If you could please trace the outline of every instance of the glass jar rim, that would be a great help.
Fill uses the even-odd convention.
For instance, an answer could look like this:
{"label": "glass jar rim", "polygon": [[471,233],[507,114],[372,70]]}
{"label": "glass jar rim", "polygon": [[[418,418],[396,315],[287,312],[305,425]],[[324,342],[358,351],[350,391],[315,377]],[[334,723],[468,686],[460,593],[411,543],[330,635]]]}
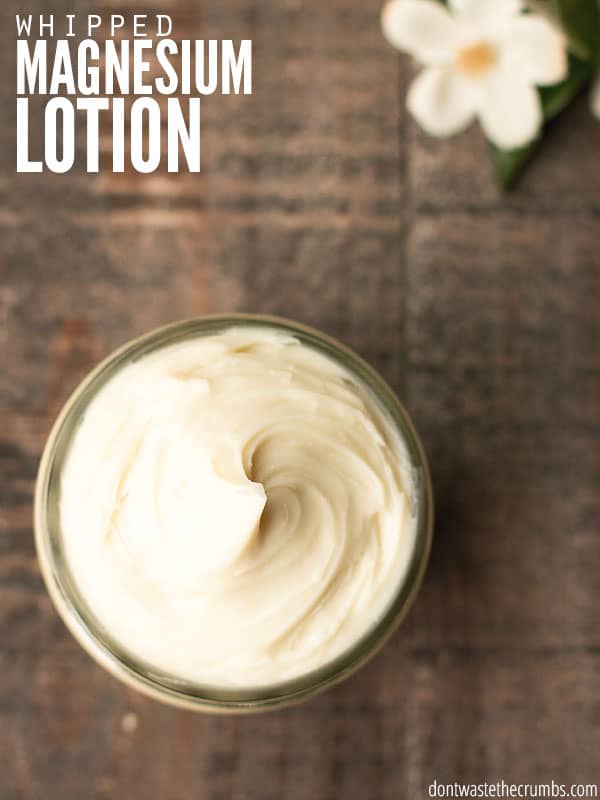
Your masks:
{"label": "glass jar rim", "polygon": [[[34,524],[36,547],[43,577],[55,608],[78,643],[103,667],[117,678],[141,692],[163,702],[196,710],[223,713],[259,711],[291,704],[316,693],[346,678],[375,654],[403,619],[419,589],[425,570],[431,546],[433,523],[433,495],[427,459],[410,417],[390,387],[374,369],[346,346],[318,330],[281,317],[243,313],[204,316],[175,322],[153,330],[124,344],[95,367],[76,388],[63,407],[50,433],[41,459],[36,482],[34,509]],[[238,326],[271,328],[287,333],[341,364],[375,399],[400,436],[408,452],[414,479],[417,518],[415,540],[408,566],[388,607],[373,625],[340,655],[316,669],[281,683],[255,687],[227,688],[200,685],[161,674],[117,643],[88,609],[70,573],[62,547],[58,508],[59,477],[69,444],[84,410],[95,395],[119,369],[149,353],[179,342],[209,335]]]}

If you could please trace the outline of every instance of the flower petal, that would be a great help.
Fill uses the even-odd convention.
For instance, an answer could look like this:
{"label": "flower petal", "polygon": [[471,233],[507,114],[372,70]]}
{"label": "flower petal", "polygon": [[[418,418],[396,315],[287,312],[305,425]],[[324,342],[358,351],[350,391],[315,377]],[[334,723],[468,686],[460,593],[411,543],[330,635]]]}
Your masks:
{"label": "flower petal", "polygon": [[472,94],[469,87],[451,67],[431,67],[424,70],[415,80],[409,90],[407,98],[407,107],[418,122],[429,134],[439,137],[450,136],[466,128],[474,120],[475,108]]}
{"label": "flower petal", "polygon": [[482,92],[479,101],[479,117],[485,133],[489,140],[502,149],[508,150],[524,146],[532,141],[538,134],[543,121],[541,102],[538,91],[513,70],[497,69],[487,82],[486,91]]}
{"label": "flower petal", "polygon": [[424,63],[440,64],[452,59],[458,45],[458,28],[448,11],[435,0],[391,0],[383,8],[381,20],[383,32],[390,43],[399,49],[410,53]]}
{"label": "flower petal", "polygon": [[516,19],[511,25],[504,43],[503,52],[506,62],[527,81],[536,85],[552,85],[564,80],[568,72],[568,61],[565,37],[549,21],[538,15],[530,14]]}
{"label": "flower petal", "polygon": [[600,73],[594,83],[591,92],[590,103],[590,107],[594,115],[600,120]]}
{"label": "flower petal", "polygon": [[458,16],[461,20],[478,29],[480,33],[494,34],[500,27],[505,25],[521,13],[523,6],[522,0],[449,0],[449,5],[452,12]]}

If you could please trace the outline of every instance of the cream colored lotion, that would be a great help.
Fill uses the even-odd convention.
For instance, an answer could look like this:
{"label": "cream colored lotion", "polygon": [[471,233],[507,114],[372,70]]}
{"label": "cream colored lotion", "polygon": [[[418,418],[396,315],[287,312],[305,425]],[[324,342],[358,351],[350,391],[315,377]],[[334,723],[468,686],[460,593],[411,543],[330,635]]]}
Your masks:
{"label": "cream colored lotion", "polygon": [[226,687],[267,685],[299,676],[325,664],[357,641],[382,615],[403,579],[416,537],[412,478],[406,449],[372,395],[336,362],[289,335],[246,325],[163,348],[123,367],[98,393],[86,411],[69,450],[61,482],[60,514],[67,559],[81,594],[101,623],[129,653],[174,678]]}

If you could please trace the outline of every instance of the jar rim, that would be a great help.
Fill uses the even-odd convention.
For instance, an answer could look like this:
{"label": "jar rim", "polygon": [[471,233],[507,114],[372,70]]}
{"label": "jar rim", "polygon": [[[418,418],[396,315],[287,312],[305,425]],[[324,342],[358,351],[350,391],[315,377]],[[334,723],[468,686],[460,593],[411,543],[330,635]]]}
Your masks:
{"label": "jar rim", "polygon": [[[252,712],[289,705],[323,690],[349,676],[376,653],[404,618],[420,587],[431,548],[433,525],[433,495],[428,463],[419,437],[407,412],[393,391],[375,369],[341,342],[311,327],[282,317],[247,313],[209,315],[173,322],[127,342],[102,361],[82,380],[65,403],[51,430],[42,455],[36,482],[34,506],[34,525],[37,554],[45,584],[56,610],[74,637],[93,659],[114,676],[139,691],[165,703],[195,710],[221,713]],[[61,547],[61,533],[58,515],[58,480],[72,436],[83,411],[100,389],[125,365],[152,352],[174,344],[240,326],[273,329],[287,333],[339,363],[373,395],[405,445],[413,474],[417,518],[414,544],[408,565],[386,610],[368,630],[338,656],[315,669],[294,678],[266,686],[225,688],[198,684],[161,674],[117,643],[94,617],[76,587]]]}

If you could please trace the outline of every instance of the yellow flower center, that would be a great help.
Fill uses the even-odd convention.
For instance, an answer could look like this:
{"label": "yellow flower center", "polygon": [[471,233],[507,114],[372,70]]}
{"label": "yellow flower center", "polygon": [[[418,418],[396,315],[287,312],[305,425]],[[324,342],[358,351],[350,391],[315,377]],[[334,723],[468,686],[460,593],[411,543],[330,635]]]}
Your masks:
{"label": "yellow flower center", "polygon": [[485,42],[481,42],[464,48],[459,51],[456,60],[457,67],[468,77],[474,79],[480,78],[485,73],[497,62],[497,54],[495,49],[492,45]]}

